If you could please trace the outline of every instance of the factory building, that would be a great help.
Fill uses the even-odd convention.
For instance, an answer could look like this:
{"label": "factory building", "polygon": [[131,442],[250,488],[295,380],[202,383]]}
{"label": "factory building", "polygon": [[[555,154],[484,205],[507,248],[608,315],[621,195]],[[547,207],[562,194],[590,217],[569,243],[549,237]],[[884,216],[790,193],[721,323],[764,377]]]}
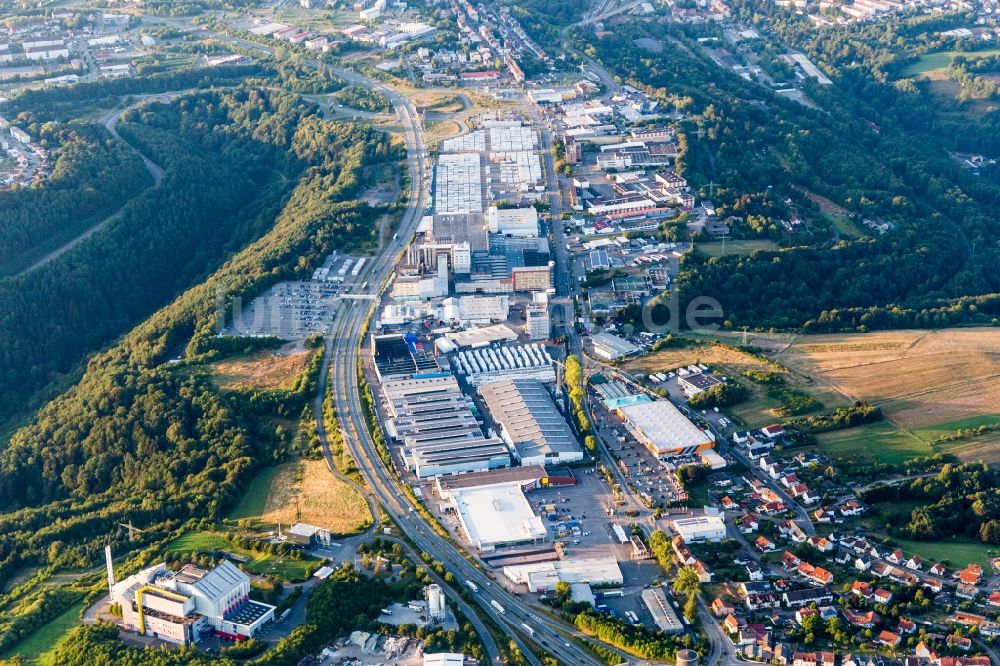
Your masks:
{"label": "factory building", "polygon": [[594,351],[595,355],[606,360],[613,361],[628,356],[636,354],[640,351],[639,347],[624,339],[618,336],[606,333],[590,335],[589,339]]}
{"label": "factory building", "polygon": [[425,350],[415,335],[390,334],[388,335],[374,336],[372,346],[373,359],[379,380],[384,382],[390,379],[405,378],[417,374],[438,372],[440,369],[435,358]]}
{"label": "factory building", "polygon": [[126,630],[156,637],[175,644],[190,644],[211,633],[233,640],[242,640],[256,634],[264,625],[273,620],[275,606],[249,600],[250,578],[229,561],[224,561],[209,572],[189,564],[175,572],[167,569],[164,562],[145,569],[111,586],[111,601],[121,605],[123,624]]}
{"label": "factory building", "polygon": [[551,357],[543,346],[537,343],[521,345],[493,346],[459,351],[453,357],[453,367],[458,374],[463,375],[470,385],[477,386],[508,379],[534,379],[545,382],[555,380],[555,371]]}
{"label": "factory building", "polygon": [[655,400],[622,405],[617,408],[617,412],[624,421],[627,430],[657,457],[666,457],[693,454],[714,446],[714,437],[711,433],[701,430],[685,416],[668,400]]}
{"label": "factory building", "polygon": [[440,320],[458,322],[465,326],[471,325],[496,323],[505,321],[509,314],[509,296],[505,294],[490,296],[477,296],[473,295],[447,298],[443,301]]}
{"label": "factory building", "polygon": [[661,587],[654,587],[643,590],[641,596],[644,604],[650,612],[657,627],[666,634],[671,635],[683,633],[685,629],[675,610],[667,598],[665,590]]}
{"label": "factory building", "polygon": [[682,389],[686,397],[690,398],[707,390],[717,385],[721,384],[722,381],[710,374],[701,372],[678,377],[678,384]]}
{"label": "factory building", "polygon": [[481,386],[479,391],[491,415],[501,430],[502,437],[523,465],[556,465],[583,460],[583,451],[574,433],[556,406],[544,384],[535,379],[506,379]]}
{"label": "factory building", "polygon": [[511,269],[511,275],[512,289],[517,292],[530,291],[548,291],[552,289],[552,267],[551,262],[542,266],[528,265],[515,267]]}
{"label": "factory building", "polygon": [[441,587],[437,583],[432,583],[424,588],[424,594],[427,605],[428,618],[431,622],[438,623],[444,622],[447,616],[446,597]]}
{"label": "factory building", "polygon": [[554,590],[558,582],[573,584],[585,583],[595,587],[623,586],[624,578],[617,560],[612,556],[591,558],[581,558],[507,566],[503,568],[503,574],[515,585],[526,585],[531,592],[544,593]]}
{"label": "factory building", "polygon": [[402,444],[401,456],[407,468],[419,478],[429,478],[441,475],[481,471],[509,467],[511,463],[510,453],[503,441],[496,437],[485,438],[479,423],[469,407],[469,402],[452,375],[438,375],[386,381],[381,386],[389,419],[385,424],[387,435]]}
{"label": "factory building", "polygon": [[551,319],[547,303],[534,303],[527,306],[525,312],[526,320],[525,327],[525,331],[531,340],[543,340],[549,337],[551,330]]}
{"label": "factory building", "polygon": [[486,214],[486,220],[490,233],[520,237],[537,237],[539,232],[537,211],[534,207],[520,208],[500,209],[494,206],[487,209]]}

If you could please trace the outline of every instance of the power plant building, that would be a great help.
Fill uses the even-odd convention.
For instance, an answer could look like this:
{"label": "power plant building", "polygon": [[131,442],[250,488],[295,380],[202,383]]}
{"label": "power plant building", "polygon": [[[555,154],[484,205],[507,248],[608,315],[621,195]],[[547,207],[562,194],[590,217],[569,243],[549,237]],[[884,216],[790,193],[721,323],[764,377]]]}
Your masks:
{"label": "power plant building", "polygon": [[228,560],[211,570],[204,570],[192,565],[186,565],[176,572],[167,569],[164,562],[141,571],[115,584],[111,590],[111,601],[121,605],[123,625],[127,630],[177,644],[190,644],[211,633],[232,640],[242,640],[253,636],[265,625],[273,620],[275,607],[249,599],[250,578]]}

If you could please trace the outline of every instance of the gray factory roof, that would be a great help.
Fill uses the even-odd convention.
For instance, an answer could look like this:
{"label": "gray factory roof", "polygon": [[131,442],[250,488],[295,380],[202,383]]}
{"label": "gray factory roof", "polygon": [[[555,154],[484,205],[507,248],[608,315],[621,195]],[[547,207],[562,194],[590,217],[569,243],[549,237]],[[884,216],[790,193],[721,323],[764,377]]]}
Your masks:
{"label": "gray factory roof", "polygon": [[521,459],[581,451],[580,446],[569,425],[558,410],[542,381],[527,379],[515,379],[492,383],[481,387],[480,392],[494,420],[501,426]]}

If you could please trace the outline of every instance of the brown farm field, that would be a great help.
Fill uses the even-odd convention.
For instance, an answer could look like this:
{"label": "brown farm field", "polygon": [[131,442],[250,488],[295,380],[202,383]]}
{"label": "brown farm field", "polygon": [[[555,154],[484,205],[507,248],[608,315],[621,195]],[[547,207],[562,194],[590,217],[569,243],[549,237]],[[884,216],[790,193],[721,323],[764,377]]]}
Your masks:
{"label": "brown farm field", "polygon": [[775,360],[795,371],[809,376],[850,401],[867,400],[881,407],[889,421],[903,430],[914,430],[981,417],[1000,416],[1000,331],[994,328],[971,328],[933,331],[899,331],[858,334],[813,336],[798,339],[784,351],[775,355]]}
{"label": "brown farm field", "polygon": [[768,426],[778,418],[774,411],[780,405],[779,401],[769,396],[766,387],[757,385],[743,377],[744,372],[751,370],[766,370],[781,375],[788,387],[804,391],[816,398],[828,408],[847,404],[847,400],[827,387],[813,380],[810,376],[795,372],[776,363],[772,363],[732,347],[712,341],[705,341],[686,348],[664,350],[636,358],[626,363],[623,369],[631,373],[644,375],[655,372],[666,372],[691,364],[705,364],[711,367],[714,373],[736,379],[750,391],[750,399],[726,410],[750,427]]}
{"label": "brown farm field", "polygon": [[372,518],[364,497],[352,487],[332,475],[323,460],[302,460],[281,464],[273,474],[261,519],[264,523],[289,525],[298,522],[304,522],[324,527],[337,534],[349,534],[358,532],[371,524]]}
{"label": "brown farm field", "polygon": [[294,388],[295,383],[305,370],[310,359],[311,351],[300,351],[288,353],[276,353],[268,351],[243,357],[227,359],[211,364],[210,369],[218,386],[223,389],[234,390],[262,389],[267,390]]}
{"label": "brown farm field", "polygon": [[[752,392],[749,400],[726,410],[752,428],[775,421],[774,409],[779,404],[768,396],[767,390],[741,377],[746,370],[763,369],[781,374],[787,386],[811,394],[829,410],[864,399],[880,407],[886,417],[884,422],[820,434],[820,446],[831,454],[851,456],[873,455],[887,462],[900,463],[912,457],[947,451],[962,460],[980,460],[1000,466],[1000,432],[988,430],[1000,422],[1000,329],[982,327],[930,331],[914,330],[806,336],[783,334],[759,334],[750,342],[768,361],[729,346],[741,344],[741,334],[721,332],[713,336],[727,344],[705,339],[687,348],[665,350],[628,361],[623,369],[638,374],[665,372],[690,363],[705,363],[718,373],[737,378]],[[936,443],[938,439],[981,427],[988,428],[984,434]]]}

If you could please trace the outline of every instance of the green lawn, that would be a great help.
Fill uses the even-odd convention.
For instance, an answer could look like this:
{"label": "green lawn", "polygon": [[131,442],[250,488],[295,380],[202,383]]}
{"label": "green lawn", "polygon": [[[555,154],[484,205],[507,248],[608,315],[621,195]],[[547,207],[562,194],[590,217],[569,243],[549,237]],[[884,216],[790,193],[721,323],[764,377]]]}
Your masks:
{"label": "green lawn", "polygon": [[837,230],[841,237],[852,238],[859,238],[864,235],[863,231],[859,228],[853,220],[843,215],[837,215],[825,213],[822,216],[830,223],[833,228]]}
{"label": "green lawn", "polygon": [[985,572],[990,570],[990,553],[1000,554],[1000,550],[995,547],[988,546],[979,542],[959,538],[940,541],[916,541],[894,538],[898,546],[906,553],[914,553],[918,555],[926,562],[936,562],[947,559],[953,567],[963,568],[970,563],[977,563],[983,565]]}
{"label": "green lawn", "polygon": [[220,532],[200,531],[183,535],[166,546],[168,551],[174,553],[209,552],[226,551],[250,558],[249,562],[242,566],[249,574],[265,575],[274,574],[287,581],[299,581],[307,579],[320,564],[320,560],[310,556],[303,555],[302,559],[294,560],[289,557],[258,553],[234,547]]}
{"label": "green lawn", "polygon": [[968,57],[987,57],[1000,54],[1000,49],[988,49],[980,51],[969,52],[953,50],[926,54],[902,70],[902,76],[909,77],[924,74],[949,67],[955,58],[960,55]]}
{"label": "green lawn", "polygon": [[887,421],[846,429],[817,434],[820,450],[832,456],[848,457],[871,456],[890,464],[900,464],[913,457],[930,455],[935,452],[929,445],[910,434],[899,430]]}
{"label": "green lawn", "polygon": [[36,664],[40,666],[56,666],[52,660],[52,652],[58,641],[76,626],[80,621],[82,602],[70,608],[48,623],[43,625],[33,632],[26,638],[8,651],[0,655],[0,659],[8,660],[20,655],[25,664]]}
{"label": "green lawn", "polygon": [[993,414],[991,415],[981,415],[958,420],[933,426],[913,430],[913,433],[922,439],[930,441],[943,436],[953,435],[957,430],[964,429],[972,429],[982,426],[988,426],[1000,422],[1000,414]]}
{"label": "green lawn", "polygon": [[[726,255],[749,255],[758,250],[773,250],[778,249],[777,244],[770,240],[727,240],[725,244],[725,251]],[[696,247],[697,251],[701,252],[709,256],[722,256],[723,244],[717,240],[710,242],[697,242]]]}
{"label": "green lawn", "polygon": [[263,513],[273,477],[277,468],[275,465],[264,469],[253,478],[229,515],[231,519],[259,518]]}

